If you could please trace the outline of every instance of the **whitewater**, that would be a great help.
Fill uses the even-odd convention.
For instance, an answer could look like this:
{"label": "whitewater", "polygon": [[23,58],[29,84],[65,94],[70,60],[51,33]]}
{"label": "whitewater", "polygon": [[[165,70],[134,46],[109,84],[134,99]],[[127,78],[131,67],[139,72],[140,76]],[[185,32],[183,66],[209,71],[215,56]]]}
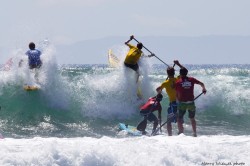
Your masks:
{"label": "whitewater", "polygon": [[[119,166],[136,165],[177,166],[182,165],[186,166],[201,165],[250,165],[250,159],[249,155],[250,149],[250,112],[249,108],[250,104],[250,64],[242,64],[218,65],[211,64],[201,65],[186,64],[179,60],[189,71],[189,75],[194,77],[206,84],[207,94],[199,97],[196,101],[197,112],[196,116],[198,137],[193,137],[189,120],[185,114],[184,134],[177,135],[177,126],[173,123],[173,136],[168,137],[164,126],[160,135],[135,137],[118,129],[118,123],[121,122],[136,126],[143,119],[139,114],[139,107],[150,97],[156,95],[155,89],[166,79],[166,66],[162,64],[151,64],[149,58],[142,58],[140,64],[142,77],[141,86],[144,98],[139,100],[136,95],[135,73],[124,68],[121,61],[118,67],[113,68],[106,64],[76,65],[71,64],[57,65],[55,48],[47,43],[40,43],[39,48],[43,53],[41,57],[44,66],[38,71],[40,91],[28,92],[23,90],[23,84],[32,84],[36,82],[34,78],[35,72],[29,70],[27,65],[19,66],[20,59],[25,60],[24,49],[15,50],[7,63],[2,62],[0,73],[0,131],[1,135],[0,144],[0,165],[33,165],[94,166],[99,165],[106,166],[115,165]],[[164,91],[164,98],[161,103],[163,108],[163,122],[166,121],[166,112],[168,105],[168,97]],[[120,60],[125,57],[126,48],[120,48],[114,51]],[[195,86],[195,96],[202,92],[200,86]],[[152,130],[152,124],[148,124],[148,130]],[[179,69],[175,67],[177,75]]]}

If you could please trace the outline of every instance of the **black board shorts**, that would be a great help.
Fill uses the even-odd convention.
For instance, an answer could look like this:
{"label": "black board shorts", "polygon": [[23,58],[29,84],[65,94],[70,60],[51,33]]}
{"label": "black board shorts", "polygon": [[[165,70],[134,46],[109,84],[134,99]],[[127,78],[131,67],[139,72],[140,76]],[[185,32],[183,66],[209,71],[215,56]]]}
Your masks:
{"label": "black board shorts", "polygon": [[39,64],[29,64],[29,68],[31,69],[38,68],[39,69],[42,65],[42,63],[37,63]]}
{"label": "black board shorts", "polygon": [[137,63],[135,64],[128,64],[124,62],[124,64],[127,68],[128,67],[137,72],[139,68],[138,64]]}
{"label": "black board shorts", "polygon": [[157,117],[149,110],[141,110],[140,112],[141,116],[145,116],[143,117],[148,119],[147,120],[151,122],[156,121],[158,121]]}

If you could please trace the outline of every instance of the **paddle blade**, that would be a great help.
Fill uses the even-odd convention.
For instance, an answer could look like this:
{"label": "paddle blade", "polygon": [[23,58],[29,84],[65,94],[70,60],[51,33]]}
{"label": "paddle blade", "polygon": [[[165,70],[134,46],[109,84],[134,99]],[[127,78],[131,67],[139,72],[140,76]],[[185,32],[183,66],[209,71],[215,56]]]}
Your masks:
{"label": "paddle blade", "polygon": [[137,130],[141,131],[145,131],[147,124],[147,120],[144,120],[138,124],[137,129]]}

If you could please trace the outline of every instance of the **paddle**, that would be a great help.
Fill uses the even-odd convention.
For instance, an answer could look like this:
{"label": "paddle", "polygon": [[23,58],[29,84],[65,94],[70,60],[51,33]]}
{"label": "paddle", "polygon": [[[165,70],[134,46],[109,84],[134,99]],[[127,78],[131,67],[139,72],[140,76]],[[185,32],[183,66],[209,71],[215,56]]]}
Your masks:
{"label": "paddle", "polygon": [[[166,122],[165,122],[150,135],[153,136],[157,134],[157,133],[161,128],[162,127],[166,124],[171,120],[172,120],[173,116],[174,118],[174,113],[172,113],[168,115],[167,120]],[[204,92],[200,93],[197,97],[195,97],[193,101],[194,101],[201,96]]]}
{"label": "paddle", "polygon": [[198,98],[204,93],[206,92],[203,92],[201,93],[197,96],[195,97],[193,101],[194,101]]}
{"label": "paddle", "polygon": [[[169,67],[169,65],[167,64],[154,54],[147,48],[143,45],[144,48],[149,52],[155,56],[153,57],[155,57],[163,63]],[[136,38],[132,38],[137,42],[140,43]]]}
{"label": "paddle", "polygon": [[145,119],[137,125],[137,130],[141,131],[146,128],[147,124],[147,118],[143,118]]}

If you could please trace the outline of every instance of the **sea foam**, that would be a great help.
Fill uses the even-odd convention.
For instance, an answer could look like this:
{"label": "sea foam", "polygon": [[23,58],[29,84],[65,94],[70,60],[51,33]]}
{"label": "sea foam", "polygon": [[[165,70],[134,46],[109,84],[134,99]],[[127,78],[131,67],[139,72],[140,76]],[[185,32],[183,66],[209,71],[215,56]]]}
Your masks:
{"label": "sea foam", "polygon": [[98,165],[107,166],[113,165],[126,166],[143,166],[149,166],[153,165],[162,166],[175,166],[186,165],[190,166],[201,165],[237,165],[250,165],[249,149],[250,149],[250,136],[231,136],[227,135],[217,136],[199,136],[195,138],[193,137],[182,135],[169,137],[160,135],[159,136],[149,137],[144,136],[142,137],[115,138],[108,137],[94,138],[89,137],[67,138],[55,138],[57,137],[45,138],[37,137],[30,139],[19,139],[7,138],[0,140],[0,155],[1,153],[0,165],[68,165],[79,165],[94,166]]}

